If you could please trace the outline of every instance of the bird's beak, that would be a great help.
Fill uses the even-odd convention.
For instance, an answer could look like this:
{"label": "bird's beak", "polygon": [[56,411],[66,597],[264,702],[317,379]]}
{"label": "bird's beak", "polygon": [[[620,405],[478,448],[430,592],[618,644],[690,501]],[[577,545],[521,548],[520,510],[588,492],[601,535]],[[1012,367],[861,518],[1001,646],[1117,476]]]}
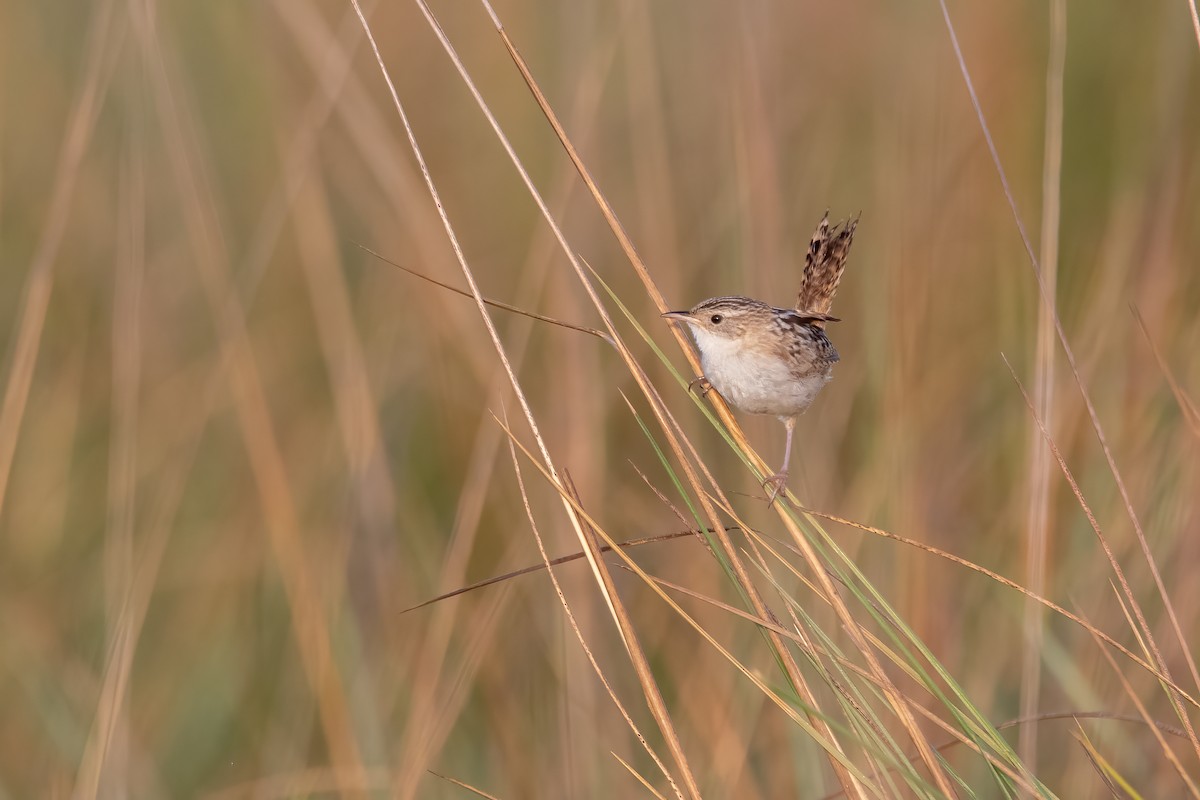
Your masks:
{"label": "bird's beak", "polygon": [[691,315],[686,311],[670,311],[662,314],[661,316],[666,319],[671,320],[683,321],[685,322],[689,320]]}

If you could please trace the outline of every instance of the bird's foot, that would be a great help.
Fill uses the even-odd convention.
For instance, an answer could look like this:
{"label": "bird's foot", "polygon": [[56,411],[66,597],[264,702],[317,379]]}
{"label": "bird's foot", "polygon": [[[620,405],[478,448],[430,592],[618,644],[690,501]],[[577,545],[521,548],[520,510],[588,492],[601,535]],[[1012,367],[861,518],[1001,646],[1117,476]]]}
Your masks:
{"label": "bird's foot", "polygon": [[698,387],[700,396],[703,397],[713,388],[710,382],[705,376],[701,375],[693,379],[688,385],[688,391],[690,392]]}
{"label": "bird's foot", "polygon": [[788,476],[788,472],[784,471],[766,478],[763,484],[764,488],[768,490],[768,508],[772,505],[780,494],[784,492]]}

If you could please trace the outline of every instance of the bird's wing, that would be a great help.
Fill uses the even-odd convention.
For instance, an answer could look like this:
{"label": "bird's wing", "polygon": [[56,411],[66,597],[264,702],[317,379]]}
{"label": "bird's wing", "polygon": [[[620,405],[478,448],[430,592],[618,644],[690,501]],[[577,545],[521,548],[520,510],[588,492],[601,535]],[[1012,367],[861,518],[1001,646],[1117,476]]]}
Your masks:
{"label": "bird's wing", "polygon": [[838,352],[823,330],[815,324],[806,323],[795,328],[795,335],[787,338],[789,350],[789,361],[792,373],[798,380],[822,373],[828,376],[830,368],[840,360]]}
{"label": "bird's wing", "polygon": [[830,228],[827,211],[811,240],[806,256],[803,284],[799,292],[796,310],[820,322],[822,317],[827,316],[844,270],[846,260],[858,222],[858,216]]}

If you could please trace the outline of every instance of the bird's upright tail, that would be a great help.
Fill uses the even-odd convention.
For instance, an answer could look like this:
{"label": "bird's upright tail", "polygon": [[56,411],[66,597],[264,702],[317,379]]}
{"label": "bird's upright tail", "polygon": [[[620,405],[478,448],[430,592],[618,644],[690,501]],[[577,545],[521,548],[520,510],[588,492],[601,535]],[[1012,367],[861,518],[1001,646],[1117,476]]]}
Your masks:
{"label": "bird's upright tail", "polygon": [[827,211],[812,238],[806,254],[804,276],[796,307],[797,311],[811,313],[815,315],[827,315],[831,308],[833,299],[838,287],[860,215],[830,228]]}

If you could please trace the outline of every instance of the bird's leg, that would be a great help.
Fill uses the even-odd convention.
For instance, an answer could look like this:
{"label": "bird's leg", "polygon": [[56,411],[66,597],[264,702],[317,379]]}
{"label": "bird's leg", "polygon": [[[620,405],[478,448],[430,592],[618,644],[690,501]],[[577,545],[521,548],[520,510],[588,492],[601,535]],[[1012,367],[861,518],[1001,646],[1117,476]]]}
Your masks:
{"label": "bird's leg", "polygon": [[693,388],[698,386],[700,395],[702,397],[706,396],[708,392],[712,390],[712,385],[704,375],[700,375],[689,382],[688,387],[690,393],[693,389]]}
{"label": "bird's leg", "polygon": [[793,437],[796,421],[796,417],[789,417],[783,420],[786,431],[785,453],[782,467],[778,473],[767,478],[764,484],[764,488],[771,488],[768,498],[768,507],[772,504],[784,488],[788,475]]}

